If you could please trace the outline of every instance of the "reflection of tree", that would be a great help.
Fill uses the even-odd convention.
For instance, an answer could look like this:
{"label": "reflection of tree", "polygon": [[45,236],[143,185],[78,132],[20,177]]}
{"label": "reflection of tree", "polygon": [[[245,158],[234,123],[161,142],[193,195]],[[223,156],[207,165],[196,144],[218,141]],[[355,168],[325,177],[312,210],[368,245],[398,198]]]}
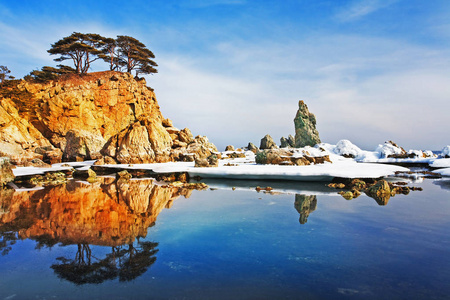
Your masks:
{"label": "reflection of tree", "polygon": [[317,206],[317,199],[316,195],[310,195],[296,194],[295,197],[295,203],[294,205],[297,211],[299,212],[300,216],[299,220],[300,224],[305,224],[309,215],[309,214],[315,210]]}
{"label": "reflection of tree", "polygon": [[155,254],[159,251],[155,248],[159,243],[147,242],[138,242],[138,246],[136,247],[132,244],[128,244],[128,248],[124,248],[124,246],[117,247],[113,247],[113,252],[106,257],[113,263],[117,266],[118,272],[118,276],[120,281],[130,281],[138,277],[147,271],[148,267],[150,267],[156,260]]}
{"label": "reflection of tree", "polygon": [[61,263],[50,266],[60,278],[70,281],[78,285],[89,283],[98,284],[107,280],[111,280],[118,277],[120,281],[130,281],[145,273],[150,266],[156,261],[155,254],[159,251],[155,248],[159,243],[147,242],[138,242],[136,246],[132,244],[121,246],[112,247],[112,252],[103,259],[93,262],[92,252],[88,244],[78,244],[77,252],[73,260],[62,257],[56,259]]}
{"label": "reflection of tree", "polygon": [[18,238],[17,233],[15,232],[8,231],[6,232],[0,232],[0,251],[2,256],[3,256],[7,255],[12,248],[12,244],[13,246],[16,242]]}

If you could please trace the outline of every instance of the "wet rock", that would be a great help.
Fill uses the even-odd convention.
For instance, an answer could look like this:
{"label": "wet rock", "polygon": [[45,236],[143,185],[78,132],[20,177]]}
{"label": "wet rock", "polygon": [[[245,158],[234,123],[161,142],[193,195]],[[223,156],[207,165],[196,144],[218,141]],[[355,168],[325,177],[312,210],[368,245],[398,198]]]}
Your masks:
{"label": "wet rock", "polygon": [[365,190],[365,193],[369,196],[375,199],[379,205],[386,205],[390,198],[391,194],[391,189],[387,181],[383,180],[379,180],[379,181]]}
{"label": "wet rock", "polygon": [[301,99],[299,102],[299,108],[296,115],[294,120],[295,130],[295,147],[314,146],[320,143],[319,133],[316,128],[316,119],[314,114],[310,113],[307,106]]}
{"label": "wet rock", "polygon": [[90,168],[86,170],[75,170],[72,175],[75,178],[86,180],[92,180],[96,178],[97,176],[97,174]]}
{"label": "wet rock", "polygon": [[277,149],[278,147],[269,134],[268,134],[261,139],[260,147],[258,147],[262,150],[267,149]]}
{"label": "wet rock", "polygon": [[338,193],[340,194],[340,195],[347,200],[350,200],[354,198],[354,196],[352,192],[350,191],[342,191]]}
{"label": "wet rock", "polygon": [[340,189],[344,189],[346,187],[344,183],[331,183],[327,185],[328,187],[333,188]]}
{"label": "wet rock", "polygon": [[123,170],[119,172],[118,172],[116,177],[123,180],[128,180],[132,178],[132,176],[127,170]]}

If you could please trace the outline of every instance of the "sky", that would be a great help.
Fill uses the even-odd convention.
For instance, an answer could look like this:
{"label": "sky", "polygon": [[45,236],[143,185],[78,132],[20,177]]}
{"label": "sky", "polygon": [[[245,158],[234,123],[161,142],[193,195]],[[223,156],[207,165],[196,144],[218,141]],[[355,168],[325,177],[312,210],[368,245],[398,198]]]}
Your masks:
{"label": "sky", "polygon": [[[346,138],[364,150],[372,150],[387,140],[392,140],[406,149],[439,150],[450,143],[450,1],[446,0],[194,0],[104,1],[0,0],[0,65],[6,65],[16,78],[21,78],[34,70],[59,64],[47,52],[53,43],[73,32],[96,33],[106,36],[129,35],[141,41],[155,54],[159,73],[146,76],[147,84],[154,89],[164,117],[171,119],[177,128],[190,128],[194,135],[206,135],[221,151],[229,144],[240,147],[252,142],[258,146],[262,137],[269,133],[278,144],[282,136],[294,135],[294,120],[299,100],[304,100],[317,120],[317,127],[322,141],[333,144]],[[90,71],[100,71],[109,68],[105,62],[96,61]]]}

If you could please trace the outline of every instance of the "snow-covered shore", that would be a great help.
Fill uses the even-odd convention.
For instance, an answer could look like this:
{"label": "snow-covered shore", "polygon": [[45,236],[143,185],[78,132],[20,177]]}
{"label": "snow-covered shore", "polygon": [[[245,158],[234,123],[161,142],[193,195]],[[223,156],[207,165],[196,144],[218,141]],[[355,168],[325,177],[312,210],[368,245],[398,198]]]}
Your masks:
{"label": "snow-covered shore", "polygon": [[[245,158],[221,159],[218,167],[204,168],[194,167],[194,162],[177,162],[146,164],[123,165],[104,165],[104,167],[127,169],[151,170],[157,173],[188,172],[191,177],[235,179],[264,180],[322,181],[331,181],[334,177],[351,178],[376,178],[390,176],[398,172],[406,172],[410,169],[388,163],[421,163],[428,164],[434,168],[442,168],[435,171],[443,176],[450,176],[450,158],[444,158],[449,147],[444,148],[441,155],[434,154],[430,151],[411,150],[407,152],[410,157],[406,158],[396,158],[388,157],[392,154],[401,154],[404,150],[389,143],[379,145],[375,151],[362,150],[347,140],[343,140],[334,145],[323,143],[319,144],[314,147],[295,148],[291,149],[295,158],[305,155],[312,156],[329,156],[331,163],[318,164],[302,166],[282,165],[261,165],[255,163],[255,154],[250,151],[245,151]],[[89,168],[95,161],[73,163],[63,164],[55,164],[50,168],[18,167],[13,170],[15,176],[21,176],[45,173],[51,171],[61,171],[73,168],[78,169]],[[222,155],[226,157],[227,151]]]}

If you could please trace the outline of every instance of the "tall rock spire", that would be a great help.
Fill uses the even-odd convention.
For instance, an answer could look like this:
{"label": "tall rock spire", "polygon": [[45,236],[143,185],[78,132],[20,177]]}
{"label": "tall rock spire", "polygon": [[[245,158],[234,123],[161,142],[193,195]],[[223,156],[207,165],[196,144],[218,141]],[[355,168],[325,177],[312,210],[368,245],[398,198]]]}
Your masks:
{"label": "tall rock spire", "polygon": [[301,99],[299,102],[299,108],[296,115],[294,120],[295,128],[295,147],[313,146],[319,143],[321,143],[318,132],[316,128],[316,119],[314,114],[310,113],[307,106]]}

